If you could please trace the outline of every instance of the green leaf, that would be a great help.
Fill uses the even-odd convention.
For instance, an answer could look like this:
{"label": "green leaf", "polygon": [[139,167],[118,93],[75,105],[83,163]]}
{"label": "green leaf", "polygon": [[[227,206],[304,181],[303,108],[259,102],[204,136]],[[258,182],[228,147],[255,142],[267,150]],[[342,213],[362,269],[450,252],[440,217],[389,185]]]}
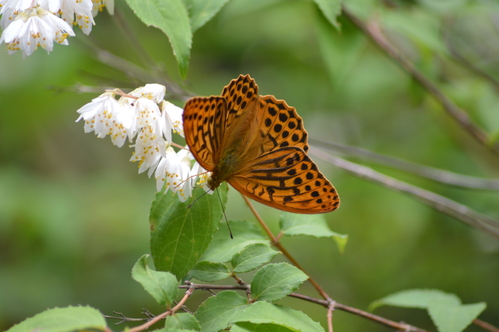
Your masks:
{"label": "green leaf", "polygon": [[332,25],[337,29],[339,30],[340,29],[340,25],[337,21],[337,16],[339,16],[341,12],[341,0],[314,0],[323,14],[330,23]]}
{"label": "green leaf", "polygon": [[[473,304],[462,305],[459,300],[458,304],[446,297],[443,296],[436,299],[431,303],[429,305],[428,311],[430,316],[437,327],[439,332],[460,332],[470,325],[474,319],[478,317],[479,314],[485,310],[486,304],[482,302]],[[449,296],[454,294],[445,294]]]}
{"label": "green leaf", "polygon": [[287,263],[277,263],[275,264],[268,264],[256,272],[251,283],[251,288],[252,296],[257,300],[276,301],[288,295],[298,288],[303,282],[308,279],[307,275],[297,268]]}
{"label": "green leaf", "polygon": [[255,324],[247,322],[239,322],[231,328],[231,332],[294,332],[298,330],[292,329],[281,325],[273,324]]}
{"label": "green leaf", "polygon": [[[249,306],[243,311],[237,314],[230,323],[235,324],[251,331],[256,331],[253,329],[249,329],[250,325],[244,323],[261,324],[270,324],[285,328],[276,330],[272,329],[272,331],[287,331],[288,329],[292,331],[313,332],[324,332],[324,330],[320,324],[314,321],[304,313],[300,311],[263,301],[258,301]],[[258,330],[259,331],[267,331],[266,329]]]}
{"label": "green leaf", "polygon": [[46,310],[32,317],[26,319],[20,323],[10,328],[7,332],[21,332],[32,331],[55,332],[77,331],[88,330],[105,331],[107,325],[105,319],[99,311],[93,308],[86,306],[80,306],[78,307],[55,308]]}
{"label": "green leaf", "polygon": [[486,304],[482,302],[481,303],[462,305],[460,300],[456,295],[443,292],[439,290],[423,289],[418,289],[414,290],[409,290],[396,293],[375,301],[369,307],[373,309],[383,305],[390,305],[394,306],[427,309],[430,316],[440,332],[458,332],[462,331],[486,308]]}
{"label": "green leaf", "polygon": [[432,302],[439,298],[444,297],[450,302],[454,304],[459,304],[461,303],[458,297],[453,294],[448,294],[439,290],[429,289],[415,289],[411,290],[407,290],[395,293],[373,302],[369,306],[369,310],[371,311],[383,305],[388,305],[401,307],[416,308],[427,309]]}
{"label": "green leaf", "polygon": [[250,271],[257,268],[262,265],[271,261],[279,252],[274,250],[267,244],[260,243],[256,243],[247,246],[240,252],[235,255],[232,259],[231,263],[233,267],[233,271],[236,273],[242,273]]}
{"label": "green leaf", "polygon": [[343,252],[348,239],[347,235],[336,233],[330,230],[328,225],[324,216],[319,214],[313,215],[306,215],[283,212],[280,218],[280,224],[282,232],[286,235],[292,236],[297,235],[306,235],[318,237],[332,237],[335,241],[340,252]]}
{"label": "green leaf", "polygon": [[168,272],[155,271],[149,268],[148,263],[148,259],[149,255],[146,254],[141,257],[134,266],[132,270],[132,278],[141,284],[148,293],[152,295],[157,302],[161,305],[170,305],[175,300],[178,289],[178,282],[174,275]]}
{"label": "green leaf", "polygon": [[190,18],[192,30],[194,32],[204,25],[218,13],[222,8],[229,0],[185,0],[188,9],[190,13]]}
{"label": "green leaf", "polygon": [[[151,229],[151,253],[157,270],[168,271],[174,274],[178,280],[182,279],[195,265],[212,240],[222,216],[222,206],[219,199],[225,204],[227,199],[227,184],[222,184],[213,195],[205,195],[188,208],[194,198],[189,199],[185,202],[180,202],[178,198],[170,192],[164,193],[158,193],[151,207],[150,219]],[[193,195],[197,198],[205,192],[201,189],[196,189]]]}
{"label": "green leaf", "polygon": [[198,321],[192,314],[186,313],[177,313],[167,317],[165,324],[165,328],[183,330],[189,330],[200,331],[200,325]]}
{"label": "green leaf", "polygon": [[199,280],[210,282],[222,280],[229,277],[231,273],[228,267],[223,263],[217,263],[205,261],[201,261],[189,272],[191,276]]}
{"label": "green leaf", "polygon": [[259,228],[253,223],[246,221],[229,221],[230,226],[233,233],[233,238],[231,240],[227,227],[221,227],[215,236],[212,242],[200,260],[215,262],[229,262],[235,254],[241,251],[246,245],[257,243],[263,243],[268,244],[269,240],[263,236]]}
{"label": "green leaf", "polygon": [[219,331],[226,328],[231,320],[240,312],[249,306],[247,299],[239,295],[233,291],[223,291],[214,296],[209,298],[203,303],[199,307],[195,314],[195,316],[200,323],[202,332],[212,332]]}
{"label": "green leaf", "polygon": [[146,25],[158,28],[164,32],[168,37],[178,64],[180,76],[184,79],[186,78],[192,41],[192,35],[190,23],[186,8],[181,0],[170,0],[166,1],[160,0],[150,0],[146,1],[140,0],[125,0],[134,12]]}

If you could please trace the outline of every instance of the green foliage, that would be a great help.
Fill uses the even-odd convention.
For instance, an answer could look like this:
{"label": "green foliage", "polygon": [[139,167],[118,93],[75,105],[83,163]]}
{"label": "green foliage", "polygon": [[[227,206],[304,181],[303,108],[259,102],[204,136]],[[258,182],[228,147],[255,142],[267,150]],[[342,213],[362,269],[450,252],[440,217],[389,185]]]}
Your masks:
{"label": "green foliage", "polygon": [[139,18],[147,25],[156,27],[162,30],[168,37],[178,64],[179,73],[182,78],[186,78],[190,56],[190,52],[192,41],[192,33],[188,14],[186,9],[182,0],[170,0],[167,2],[160,0],[150,0],[146,1],[140,0],[126,0],[128,4]]}
{"label": "green foliage", "polygon": [[184,0],[184,2],[189,11],[189,15],[191,24],[192,31],[194,32],[204,25],[216,15],[229,0]]}
{"label": "green foliage", "polygon": [[[220,224],[223,208],[221,203],[225,205],[227,188],[224,184],[217,189],[218,194],[208,195],[202,190],[198,189],[194,191],[194,198],[181,203],[176,196],[169,192],[165,193],[158,193],[151,207],[150,219],[151,227],[151,252],[155,266],[158,270],[172,272],[178,280],[182,279],[197,262],[212,240],[213,236]],[[196,199],[195,203],[189,209],[189,205]]]}
{"label": "green foliage", "polygon": [[233,267],[233,271],[236,273],[241,273],[248,272],[255,269],[263,264],[270,262],[278,253],[278,252],[272,249],[269,245],[261,243],[256,243],[248,245],[241,251],[233,256],[231,263]]}
{"label": "green foliage", "polygon": [[249,306],[248,301],[233,291],[223,291],[203,302],[194,315],[200,323],[202,332],[213,332],[222,330],[229,326],[233,319],[235,317],[241,312]]}
{"label": "green foliage", "polygon": [[439,290],[421,289],[403,291],[390,295],[375,301],[370,306],[371,310],[380,306],[385,305],[413,308],[427,309],[430,316],[440,332],[460,332],[470,325],[475,318],[486,309],[486,304],[482,302],[474,304],[461,305],[461,301],[456,295],[445,293]]}
{"label": "green foliage", "polygon": [[340,0],[314,0],[320,9],[322,13],[331,25],[338,29],[341,27],[337,21],[337,16],[339,16],[341,12],[341,5],[342,1]]}
{"label": "green foliage", "polygon": [[214,237],[213,240],[202,256],[201,260],[216,262],[230,262],[233,256],[248,245],[258,243],[269,244],[269,240],[264,237],[261,232],[255,224],[245,221],[228,221],[232,231],[233,239],[230,238],[229,232],[226,227],[221,227]]}
{"label": "green foliage", "polygon": [[226,278],[230,276],[230,271],[226,265],[222,263],[216,263],[205,261],[201,261],[190,271],[190,275],[195,278],[199,280],[210,282],[221,280]]}
{"label": "green foliage", "polygon": [[174,329],[185,330],[189,330],[200,331],[200,325],[197,319],[192,315],[188,313],[177,313],[167,317],[165,324],[165,328]]}
{"label": "green foliage", "polygon": [[256,272],[251,283],[252,296],[257,300],[276,301],[288,295],[298,288],[304,281],[308,279],[307,275],[297,268],[286,263],[279,263],[275,264],[267,264]]}
{"label": "green foliage", "polygon": [[105,331],[106,327],[106,323],[104,318],[100,312],[96,309],[84,306],[77,307],[55,308],[46,310],[32,317],[27,319],[7,330],[9,332],[21,332],[42,330],[47,332],[88,331]]}
{"label": "green foliage", "polygon": [[149,255],[144,255],[136,263],[132,270],[132,278],[141,284],[148,293],[153,296],[160,305],[167,305],[168,308],[175,299],[177,294],[178,284],[177,280],[173,274],[166,272],[152,270],[148,265],[148,259]]}
{"label": "green foliage", "polygon": [[259,325],[263,324],[268,326],[268,330],[264,327],[257,331],[285,331],[289,329],[291,331],[314,332],[323,332],[324,330],[320,324],[312,320],[302,312],[289,308],[273,304],[264,301],[260,301],[250,305],[242,311],[238,312],[233,318],[231,322],[251,331],[254,331],[254,325]]}
{"label": "green foliage", "polygon": [[286,213],[281,214],[280,225],[283,233],[290,236],[299,235],[306,235],[318,237],[332,237],[335,241],[340,252],[343,252],[347,242],[348,236],[331,231],[326,222],[324,215],[302,215],[284,212]]}

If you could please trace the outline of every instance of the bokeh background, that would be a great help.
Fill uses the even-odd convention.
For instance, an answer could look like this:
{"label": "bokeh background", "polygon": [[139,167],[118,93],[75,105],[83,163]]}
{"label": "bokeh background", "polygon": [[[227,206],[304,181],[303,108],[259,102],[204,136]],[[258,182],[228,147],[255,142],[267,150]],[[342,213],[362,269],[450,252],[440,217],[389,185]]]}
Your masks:
{"label": "bokeh background", "polygon": [[[234,0],[194,35],[188,80],[180,80],[167,37],[158,30],[144,26],[121,0],[116,0],[117,15],[99,14],[90,37],[78,32],[67,47],[57,45],[50,55],[40,49],[28,58],[0,53],[0,331],[49,307],[88,304],[109,315],[114,311],[138,318],[143,307],[156,314],[161,310],[130,276],[131,267],[142,254],[149,252],[148,210],[155,193],[155,181],[137,173],[136,165],[128,162],[132,149],[114,147],[109,140],[83,133],[83,123],[76,123],[76,110],[110,86],[128,89],[167,79],[196,95],[219,94],[228,81],[246,72],[256,79],[262,94],[272,94],[298,109],[305,122],[310,138],[361,147],[374,152],[467,175],[488,178],[498,178],[499,156],[472,140],[410,76],[369,41],[347,18],[340,16],[341,32],[328,25],[311,0],[264,0],[254,1]],[[338,189],[342,199],[341,209],[326,216],[332,230],[350,235],[345,252],[340,255],[332,239],[298,238],[283,239],[285,245],[336,301],[364,310],[373,301],[394,292],[416,288],[435,288],[458,295],[466,303],[487,302],[488,308],[479,318],[499,326],[499,241],[404,195],[351,175],[317,159],[321,169]],[[495,2],[456,0],[437,1],[355,0],[347,4],[361,19],[378,21],[389,40],[490,134],[492,142],[499,132],[499,64],[499,7]],[[445,196],[497,220],[499,216],[499,192],[450,187],[390,168],[351,158],[384,173]],[[382,307],[374,313],[435,331],[430,320],[423,310]],[[386,328],[347,313],[335,312],[334,323],[337,331],[388,331]],[[253,219],[236,191],[231,189],[227,211],[228,219]],[[324,324],[326,313],[322,308],[291,298],[285,302]],[[263,217],[277,230],[278,211],[259,205]],[[189,305],[194,307],[207,296],[198,293]],[[169,100],[182,107],[183,97],[176,95]],[[317,296],[307,285],[301,292]],[[137,75],[136,65],[143,68],[142,76]],[[93,93],[82,92],[97,86]],[[477,326],[466,331],[481,331]],[[109,61],[109,54],[119,57]]]}

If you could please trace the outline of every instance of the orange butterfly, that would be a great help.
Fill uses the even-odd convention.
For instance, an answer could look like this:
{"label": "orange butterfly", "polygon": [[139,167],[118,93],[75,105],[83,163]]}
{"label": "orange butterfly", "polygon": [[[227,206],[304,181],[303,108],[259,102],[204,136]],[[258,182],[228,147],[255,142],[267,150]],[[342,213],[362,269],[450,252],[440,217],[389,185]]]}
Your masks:
{"label": "orange butterfly", "polygon": [[241,75],[236,79],[231,81],[223,90],[221,96],[195,97],[188,100],[184,108],[183,119],[185,138],[191,152],[201,166],[212,173],[207,186],[213,191],[225,180],[242,194],[266,205],[282,210],[295,213],[310,214],[330,212],[338,208],[340,201],[336,190],[320,171],[307,154],[309,147],[307,141],[308,134],[303,126],[302,120],[294,108],[287,105],[285,101],[275,99],[273,95],[259,96],[257,83],[248,75]]}

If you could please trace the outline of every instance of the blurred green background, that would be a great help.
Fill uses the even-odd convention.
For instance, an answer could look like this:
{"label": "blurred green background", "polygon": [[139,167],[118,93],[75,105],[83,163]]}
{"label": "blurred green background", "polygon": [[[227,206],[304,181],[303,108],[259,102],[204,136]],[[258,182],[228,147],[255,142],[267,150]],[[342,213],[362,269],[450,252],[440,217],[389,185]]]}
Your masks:
{"label": "blurred green background", "polygon": [[[218,94],[230,80],[248,72],[258,83],[261,94],[272,94],[298,109],[311,139],[348,144],[418,163],[468,175],[498,178],[499,156],[488,151],[457,126],[431,97],[344,17],[340,17],[341,32],[329,26],[311,1],[234,0],[194,35],[188,81],[179,78],[167,37],[157,29],[144,27],[122,1],[117,0],[118,15],[99,14],[90,37],[78,32],[67,47],[57,45],[50,55],[40,49],[24,60],[20,53],[10,56],[0,51],[0,326],[2,330],[49,307],[88,304],[110,315],[114,310],[138,318],[143,307],[156,314],[161,310],[130,276],[132,265],[143,254],[149,252],[148,210],[155,193],[155,181],[137,173],[136,165],[128,162],[132,149],[114,147],[108,138],[101,140],[83,132],[83,123],[76,123],[76,110],[99,94],[78,92],[79,85],[132,89],[145,83],[103,63],[104,49],[132,63],[143,66],[152,79],[162,75],[156,66],[168,73],[171,79],[196,95]],[[284,238],[284,244],[337,302],[365,310],[370,302],[396,291],[415,288],[436,288],[456,294],[466,303],[487,302],[488,308],[479,318],[499,326],[499,241],[405,196],[361,179],[316,159],[322,170],[339,191],[342,201],[340,210],[326,216],[333,231],[350,235],[345,253],[339,254],[332,240],[305,238]],[[493,137],[499,133],[498,85],[493,82],[499,78],[499,7],[495,2],[455,0],[437,1],[354,0],[348,4],[362,19],[378,19],[387,37],[435,83]],[[498,192],[454,188],[373,164],[374,169],[455,200],[495,219],[499,219]],[[383,307],[374,313],[435,331],[424,311]],[[336,331],[388,331],[386,328],[347,313],[335,312],[334,321]],[[230,220],[252,218],[236,190],[230,190],[227,214]],[[285,302],[325,324],[325,310],[292,298]],[[265,219],[277,230],[279,211],[257,205]],[[189,304],[194,310],[207,294],[197,294]],[[301,292],[317,297],[310,287],[304,286]],[[182,98],[170,99],[182,107]],[[464,59],[482,74],[462,63]],[[466,331],[481,331],[477,326]]]}

